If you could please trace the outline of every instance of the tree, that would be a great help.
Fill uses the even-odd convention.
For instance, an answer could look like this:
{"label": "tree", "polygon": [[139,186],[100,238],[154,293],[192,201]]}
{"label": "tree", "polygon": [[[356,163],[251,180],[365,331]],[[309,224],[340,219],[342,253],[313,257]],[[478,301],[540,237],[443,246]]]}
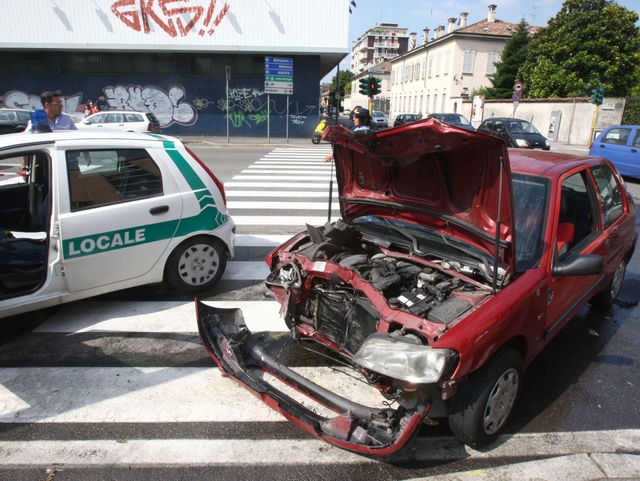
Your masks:
{"label": "tree", "polygon": [[487,89],[486,99],[506,99],[511,97],[513,93],[513,87],[516,82],[520,80],[517,75],[519,69],[524,63],[527,57],[528,49],[528,45],[531,39],[530,34],[529,27],[523,18],[518,24],[516,32],[513,35],[506,43],[501,55],[501,60],[495,63],[496,71],[491,81],[493,86]]}
{"label": "tree", "polygon": [[[342,92],[346,95],[350,94],[351,90],[351,81],[354,74],[349,70],[342,70],[339,72],[340,76],[340,87],[339,91]],[[336,91],[336,75],[334,75],[332,79],[330,89]]]}
{"label": "tree", "polygon": [[520,79],[525,83],[525,95],[536,98],[588,96],[593,89],[603,85],[607,96],[623,97],[640,82],[636,74],[640,65],[640,30],[636,25],[638,14],[623,7],[611,0],[566,0],[557,15],[549,21],[548,26],[539,30],[531,39],[527,59],[519,71]]}

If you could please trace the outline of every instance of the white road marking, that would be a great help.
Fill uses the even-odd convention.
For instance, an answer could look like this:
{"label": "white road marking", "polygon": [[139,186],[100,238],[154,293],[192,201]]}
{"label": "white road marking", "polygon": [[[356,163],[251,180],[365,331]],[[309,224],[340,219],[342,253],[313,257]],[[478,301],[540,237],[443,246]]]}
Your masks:
{"label": "white road marking", "polygon": [[[224,184],[225,190],[228,188],[235,188],[240,187],[245,188],[250,187],[273,188],[329,188],[329,182],[327,178],[327,182],[317,183],[289,182],[239,182],[229,181]],[[337,182],[333,181],[334,188],[337,188]]]}
{"label": "white road marking", "polygon": [[[240,216],[232,215],[234,221],[237,226],[256,225],[266,225],[270,226],[274,225],[291,226],[300,226],[302,230],[306,224],[317,226],[324,225],[327,221],[327,216]],[[337,217],[333,217],[334,221]]]}
{"label": "white road marking", "polygon": [[[227,207],[232,211],[235,209],[241,209],[262,210],[266,209],[271,210],[322,210],[326,211],[328,207],[327,202],[289,202],[247,201],[227,201]],[[339,203],[332,203],[331,206],[332,210],[339,210]]]}
{"label": "white road marking", "polygon": [[[87,300],[67,304],[46,321],[36,328],[33,332],[56,332],[61,333],[84,332],[147,332],[156,333],[189,332],[193,333],[197,332],[195,304],[191,301],[140,302],[136,301],[93,301]],[[279,314],[280,306],[277,301],[264,301],[205,301],[206,304],[223,308],[241,308],[248,328],[253,332],[264,331],[288,331]]]}
{"label": "white road marking", "polygon": [[226,197],[280,197],[303,198],[317,197],[320,198],[328,198],[328,185],[327,187],[327,191],[322,192],[316,191],[276,191],[278,190],[270,191],[253,191],[249,190],[243,191],[226,190]]}

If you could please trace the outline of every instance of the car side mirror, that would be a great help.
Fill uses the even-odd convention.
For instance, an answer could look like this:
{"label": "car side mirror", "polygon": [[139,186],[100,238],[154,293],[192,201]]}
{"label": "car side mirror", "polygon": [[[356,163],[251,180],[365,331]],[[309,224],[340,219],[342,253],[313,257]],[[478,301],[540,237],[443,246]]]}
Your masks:
{"label": "car side mirror", "polygon": [[554,276],[584,276],[600,274],[604,268],[604,259],[601,255],[585,254],[571,256],[565,260],[556,262],[553,268],[552,272]]}

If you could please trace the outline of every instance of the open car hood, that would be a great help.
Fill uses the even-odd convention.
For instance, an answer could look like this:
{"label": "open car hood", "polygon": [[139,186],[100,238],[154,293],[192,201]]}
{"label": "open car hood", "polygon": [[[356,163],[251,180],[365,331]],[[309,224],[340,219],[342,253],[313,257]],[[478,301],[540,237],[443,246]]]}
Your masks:
{"label": "open car hood", "polygon": [[513,196],[506,144],[500,139],[485,133],[460,129],[434,118],[424,120],[360,136],[343,127],[327,127],[322,138],[333,143],[342,218],[347,222],[364,215],[384,216],[419,224],[446,234],[454,236],[483,249],[491,255],[495,255],[496,232],[499,228],[499,261],[514,272],[515,262]]}

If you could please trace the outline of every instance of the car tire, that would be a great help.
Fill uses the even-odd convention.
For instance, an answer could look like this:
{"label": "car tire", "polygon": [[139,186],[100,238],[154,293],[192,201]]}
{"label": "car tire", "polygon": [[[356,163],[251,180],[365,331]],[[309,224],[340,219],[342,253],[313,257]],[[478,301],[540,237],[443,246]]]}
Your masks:
{"label": "car tire", "polygon": [[455,436],[468,446],[475,448],[480,448],[495,440],[504,427],[512,411],[522,386],[523,374],[523,360],[517,352],[509,348],[505,348],[497,353],[489,362],[475,373],[462,385],[450,403],[449,426]]}
{"label": "car tire", "polygon": [[226,267],[226,250],[224,244],[219,239],[209,236],[197,236],[187,240],[176,247],[169,257],[165,270],[165,279],[176,289],[181,292],[191,294],[208,290],[216,284],[223,274]]}
{"label": "car tire", "polygon": [[623,282],[626,271],[626,262],[623,258],[618,265],[606,289],[594,296],[591,301],[591,305],[597,309],[607,310],[611,308],[619,293]]}

